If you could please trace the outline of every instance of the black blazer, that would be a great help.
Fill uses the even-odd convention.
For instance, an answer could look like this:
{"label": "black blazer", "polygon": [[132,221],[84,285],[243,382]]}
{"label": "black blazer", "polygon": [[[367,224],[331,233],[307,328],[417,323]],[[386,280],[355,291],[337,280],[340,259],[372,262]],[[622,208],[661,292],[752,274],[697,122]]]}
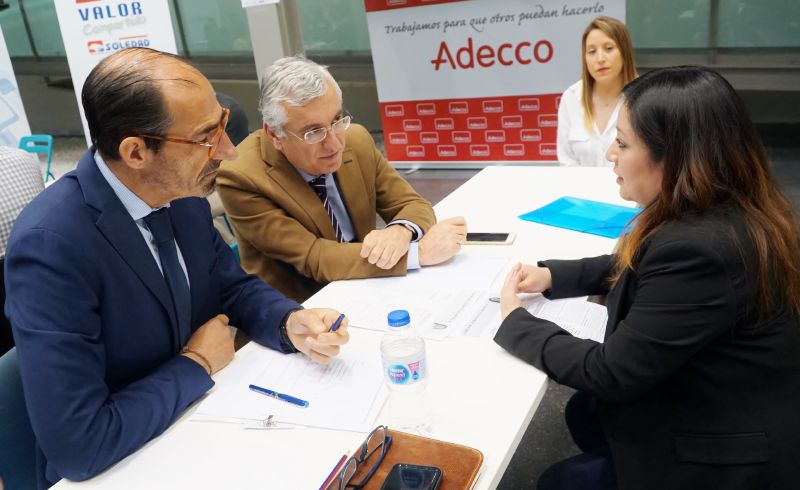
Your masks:
{"label": "black blazer", "polygon": [[608,322],[604,344],[576,338],[552,323],[532,316],[522,308],[515,309],[504,321],[494,340],[514,355],[544,371],[554,380],[596,396],[600,404],[599,417],[611,450],[620,489],[763,489],[800,489],[800,323],[797,317],[784,312],[759,323],[753,310],[756,295],[755,254],[741,217],[730,207],[720,207],[701,216],[691,216],[665,225],[642,246],[633,271],[626,271],[612,290],[607,289],[614,259],[611,255],[572,261],[549,261],[539,264],[550,267],[554,283],[548,297],[557,298],[607,293]]}

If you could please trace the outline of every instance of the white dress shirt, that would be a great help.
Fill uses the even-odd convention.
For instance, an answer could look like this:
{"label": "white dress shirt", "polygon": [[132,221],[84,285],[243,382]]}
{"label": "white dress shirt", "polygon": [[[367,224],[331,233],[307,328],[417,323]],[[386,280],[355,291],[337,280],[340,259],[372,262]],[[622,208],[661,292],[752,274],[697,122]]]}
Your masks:
{"label": "white dress shirt", "polygon": [[[144,220],[150,213],[161,208],[152,208],[122,183],[108,167],[100,155],[96,150],[94,154],[94,159],[101,173],[123,205],[137,226],[151,253],[159,269],[163,276],[163,270],[158,253],[158,248],[153,236]],[[185,263],[180,248],[175,241],[179,263],[187,279],[187,283],[191,287]],[[169,204],[167,204],[161,207],[169,207]]]}
{"label": "white dress shirt", "polygon": [[606,160],[605,153],[616,137],[616,125],[619,111],[624,100],[620,97],[615,106],[603,132],[599,131],[596,123],[592,123],[592,131],[587,131],[584,122],[584,111],[582,103],[582,81],[579,80],[565,91],[561,97],[558,115],[557,152],[558,160],[562,166],[613,166],[612,162]]}

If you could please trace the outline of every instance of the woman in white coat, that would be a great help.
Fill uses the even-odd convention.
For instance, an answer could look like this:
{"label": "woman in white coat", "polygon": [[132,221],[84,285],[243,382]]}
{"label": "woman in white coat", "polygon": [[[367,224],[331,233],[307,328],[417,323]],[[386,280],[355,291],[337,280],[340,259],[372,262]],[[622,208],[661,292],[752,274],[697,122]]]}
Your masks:
{"label": "woman in white coat", "polygon": [[562,166],[612,166],[604,155],[616,136],[616,120],[622,101],[620,94],[623,87],[637,76],[630,33],[622,22],[610,17],[597,17],[591,21],[583,33],[582,42],[583,53],[582,78],[566,90],[561,96],[558,119],[557,155]]}

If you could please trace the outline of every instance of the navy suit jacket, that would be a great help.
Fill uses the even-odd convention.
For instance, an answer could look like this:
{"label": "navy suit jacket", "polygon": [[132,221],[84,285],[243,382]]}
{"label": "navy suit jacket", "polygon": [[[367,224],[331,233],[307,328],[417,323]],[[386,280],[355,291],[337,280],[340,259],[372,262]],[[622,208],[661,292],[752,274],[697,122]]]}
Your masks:
{"label": "navy suit jacket", "polygon": [[[48,486],[62,477],[74,480],[90,478],[133,452],[166,429],[186,408],[214,385],[202,366],[178,353],[188,339],[180,339],[166,282],[137,226],[98,169],[91,149],[82,158],[77,168],[41,193],[20,215],[10,237],[6,260],[7,314],[13,327],[27,406],[38,445],[41,486]],[[168,211],[190,280],[192,332],[219,313],[228,315],[232,324],[244,329],[254,341],[280,350],[279,326],[289,312],[302,307],[242,270],[232,252],[213,227],[206,199],[189,198],[173,201]]]}

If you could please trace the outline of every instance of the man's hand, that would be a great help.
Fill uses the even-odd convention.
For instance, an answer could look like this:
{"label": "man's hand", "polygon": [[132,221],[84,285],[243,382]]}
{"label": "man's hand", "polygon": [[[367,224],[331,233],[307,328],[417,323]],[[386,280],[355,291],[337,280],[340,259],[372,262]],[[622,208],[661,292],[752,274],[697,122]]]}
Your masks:
{"label": "man's hand", "polygon": [[360,254],[361,257],[367,259],[369,263],[377,266],[382,269],[390,269],[395,266],[402,257],[407,253],[412,234],[405,226],[399,225],[392,225],[380,230],[374,230],[367,234],[363,242]]}
{"label": "man's hand", "polygon": [[341,346],[349,341],[349,335],[347,330],[348,318],[344,319],[336,332],[327,332],[340,314],[336,310],[324,308],[312,308],[292,312],[286,320],[286,331],[291,342],[298,350],[320,364],[328,364],[334,356],[338,355]]}
{"label": "man's hand", "polygon": [[195,331],[188,341],[186,348],[188,352],[181,354],[190,358],[208,370],[209,375],[213,374],[226,366],[234,356],[234,343],[230,328],[228,324],[229,320],[226,315],[220,314],[210,320]]}
{"label": "man's hand", "polygon": [[419,253],[420,265],[425,266],[438,264],[447,260],[459,252],[461,245],[465,242],[467,230],[466,220],[462,217],[455,217],[440,221],[427,231],[419,243]]}

